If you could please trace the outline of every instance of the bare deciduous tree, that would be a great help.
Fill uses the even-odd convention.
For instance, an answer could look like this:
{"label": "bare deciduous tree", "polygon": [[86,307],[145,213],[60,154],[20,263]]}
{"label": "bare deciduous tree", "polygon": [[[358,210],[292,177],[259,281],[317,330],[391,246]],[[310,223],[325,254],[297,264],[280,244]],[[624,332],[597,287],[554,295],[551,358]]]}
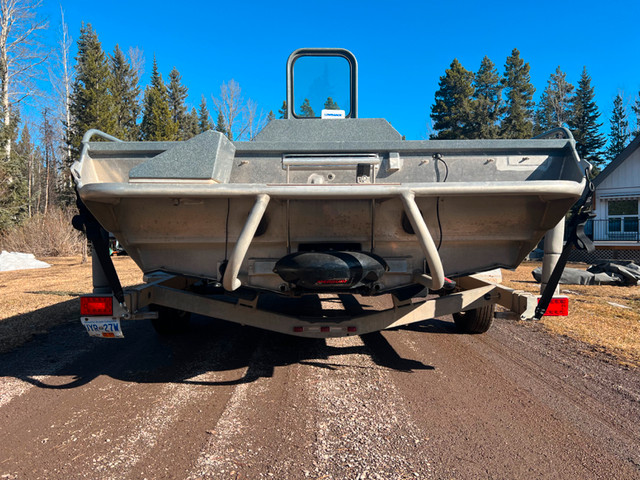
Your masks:
{"label": "bare deciduous tree", "polygon": [[128,55],[130,64],[132,69],[135,73],[137,78],[140,79],[144,73],[145,62],[144,53],[139,47],[130,47],[128,51]]}
{"label": "bare deciduous tree", "polygon": [[[47,28],[47,21],[37,18],[37,10],[42,4],[42,0],[0,0],[0,106],[2,110],[2,123],[6,130],[11,125],[12,109],[18,104],[35,93],[35,81],[39,72],[39,67],[46,61],[46,56],[40,47],[38,32]],[[11,148],[11,141],[6,135],[2,140],[2,152],[5,159],[10,158]]]}
{"label": "bare deciduous tree", "polygon": [[220,98],[213,97],[213,101],[217,111],[222,114],[225,122],[228,135],[231,140],[251,140],[255,135],[264,126],[265,120],[263,113],[256,114],[257,104],[250,99],[245,102],[238,82],[232,79],[227,83],[223,83],[220,89]]}
{"label": "bare deciduous tree", "polygon": [[[56,113],[60,118],[66,129],[71,123],[70,100],[71,87],[73,80],[73,69],[70,65],[70,51],[72,44],[72,39],[69,34],[67,25],[64,16],[64,12],[61,7],[61,19],[59,43],[59,48],[54,55],[54,61],[49,62],[49,73],[50,83],[56,96]],[[63,144],[64,154],[63,159],[64,165],[70,165],[71,161],[71,148],[69,144],[61,138],[61,144]]]}

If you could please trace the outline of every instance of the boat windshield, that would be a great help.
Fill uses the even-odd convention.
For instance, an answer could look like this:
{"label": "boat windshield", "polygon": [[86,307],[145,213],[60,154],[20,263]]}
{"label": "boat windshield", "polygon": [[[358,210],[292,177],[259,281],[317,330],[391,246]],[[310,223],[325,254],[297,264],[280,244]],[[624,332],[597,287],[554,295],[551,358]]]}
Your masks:
{"label": "boat windshield", "polygon": [[315,56],[311,55],[298,57],[293,65],[294,101],[293,110],[296,117],[319,118],[329,116],[349,116],[351,102],[350,79],[350,65],[346,58],[339,56]]}

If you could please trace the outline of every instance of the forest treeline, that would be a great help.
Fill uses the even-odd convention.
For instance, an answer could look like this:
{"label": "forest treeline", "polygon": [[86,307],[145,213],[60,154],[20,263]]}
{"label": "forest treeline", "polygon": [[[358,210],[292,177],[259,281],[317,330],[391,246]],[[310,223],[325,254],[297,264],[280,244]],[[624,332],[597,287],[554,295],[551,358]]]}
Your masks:
{"label": "forest treeline", "polygon": [[568,128],[575,138],[579,155],[593,164],[597,171],[618,155],[629,144],[632,137],[640,135],[640,91],[630,110],[635,117],[635,128],[630,128],[629,116],[625,108],[622,93],[615,97],[609,122],[610,132],[607,139],[601,128],[603,123],[599,109],[595,101],[595,91],[586,67],[584,67],[576,87],[570,83],[559,65],[550,77],[536,105],[534,101],[535,87],[530,83],[530,65],[522,59],[518,50],[514,49],[506,60],[502,76],[492,61],[485,55],[476,73],[469,71],[455,58],[440,80],[431,111],[433,125],[432,139],[530,138],[558,127]]}
{"label": "forest treeline", "polygon": [[[140,84],[145,60],[142,52],[135,48],[122,49],[118,44],[110,53],[103,49],[98,34],[90,24],[81,24],[76,42],[71,40],[63,15],[57,45],[44,45],[39,34],[49,26],[39,15],[40,0],[0,0],[0,203],[0,233],[36,216],[75,204],[75,194],[69,168],[80,152],[82,137],[87,130],[96,128],[123,140],[185,140],[209,129],[220,131],[234,141],[252,139],[267,122],[275,118],[273,111],[264,116],[254,101],[243,97],[240,85],[232,79],[222,84],[219,93],[208,100],[203,95],[197,105],[188,104],[188,89],[175,66],[164,79],[154,54],[149,84]],[[502,76],[489,58],[484,58],[477,72],[466,70],[456,58],[441,78],[430,112],[433,123],[432,138],[445,139],[485,138],[528,138],[557,126],[569,127],[576,139],[580,155],[600,168],[619,153],[640,130],[640,97],[626,111],[622,94],[614,100],[608,138],[602,132],[604,121],[595,102],[595,93],[586,66],[574,87],[559,67],[552,74],[538,102],[534,102],[535,89],[530,80],[530,68],[515,48],[506,60]],[[40,104],[37,115],[25,116],[27,102]],[[286,117],[286,102],[277,112],[280,118]],[[71,59],[70,52],[75,44],[77,53]],[[634,127],[630,128],[630,115],[635,117]]]}

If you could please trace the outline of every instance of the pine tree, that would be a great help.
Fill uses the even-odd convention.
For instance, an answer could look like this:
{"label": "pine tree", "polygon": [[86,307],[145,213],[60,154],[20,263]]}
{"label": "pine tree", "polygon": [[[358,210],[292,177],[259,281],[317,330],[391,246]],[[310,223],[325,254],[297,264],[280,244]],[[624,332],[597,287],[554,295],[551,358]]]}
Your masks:
{"label": "pine tree", "polygon": [[171,117],[171,112],[169,108],[169,101],[167,89],[158,70],[156,58],[154,57],[153,66],[150,85],[146,87],[143,104],[143,114],[141,126],[141,139],[148,141],[171,141],[177,139],[178,127]]}
{"label": "pine tree", "polygon": [[309,100],[305,98],[300,108],[300,116],[303,117],[315,117],[315,115],[314,111],[310,105]]}
{"label": "pine tree", "polygon": [[449,69],[445,70],[445,75],[440,77],[438,90],[435,94],[435,103],[432,107],[431,117],[434,122],[434,128],[438,133],[431,137],[439,139],[459,139],[472,138],[472,96],[474,92],[473,86],[474,74],[463,67],[458,60],[454,59]]}
{"label": "pine tree", "polygon": [[230,133],[225,121],[224,116],[222,112],[218,112],[217,120],[216,122],[215,129],[216,131],[221,133],[228,137],[229,139],[233,139],[230,137]]}
{"label": "pine tree", "polygon": [[629,129],[629,125],[626,112],[623,103],[623,99],[619,93],[614,100],[613,108],[610,120],[611,129],[609,136],[609,145],[606,152],[607,161],[612,161],[616,156],[622,152],[627,145],[630,136]]}
{"label": "pine tree", "polygon": [[541,95],[534,115],[534,121],[535,119],[533,134],[538,135],[548,131],[556,127],[554,119],[553,109],[550,98],[551,93],[549,85],[547,86]]}
{"label": "pine tree", "polygon": [[631,107],[633,112],[634,112],[636,120],[635,128],[633,132],[634,137],[636,137],[640,136],[640,93],[639,91],[638,95],[635,100],[635,104]]}
{"label": "pine tree", "polygon": [[517,49],[513,49],[511,56],[506,59],[505,70],[502,82],[506,96],[506,107],[505,116],[501,125],[501,136],[505,138],[531,138],[533,131],[534,104],[533,97],[535,89],[530,82],[530,66],[520,58],[520,53]]}
{"label": "pine tree", "polygon": [[17,136],[17,127],[20,122],[15,113],[11,117],[9,124],[11,131],[5,130],[5,134],[9,136],[8,140],[11,142],[12,147],[10,151],[10,158],[0,161],[0,232],[8,228],[21,222],[28,214],[28,206],[27,177],[25,174],[25,157],[20,155],[19,148],[14,144]]}
{"label": "pine tree", "polygon": [[473,85],[475,89],[473,95],[472,108],[471,131],[468,138],[481,138],[490,139],[499,137],[499,121],[504,111],[504,107],[501,93],[503,88],[501,84],[499,75],[495,66],[491,60],[485,56],[482,61],[479,69],[475,76]]}
{"label": "pine tree", "polygon": [[194,137],[200,133],[198,124],[199,120],[197,112],[195,108],[192,108],[189,114],[187,114],[185,118],[184,123],[183,131],[185,135],[185,140]]}
{"label": "pine tree", "polygon": [[99,39],[91,24],[82,27],[78,43],[78,52],[76,58],[76,76],[72,89],[70,104],[71,124],[68,129],[67,140],[71,148],[74,158],[79,158],[82,137],[87,130],[95,128],[113,135],[116,129],[113,98],[109,91],[111,74],[106,56],[102,49]]}
{"label": "pine tree", "polygon": [[188,88],[181,84],[181,76],[177,69],[174,67],[170,73],[170,80],[168,86],[169,107],[173,121],[178,127],[178,140],[186,140],[189,136],[187,121],[187,108],[185,102],[188,95]]}
{"label": "pine tree", "polygon": [[280,109],[278,111],[280,120],[281,119],[286,119],[288,118],[287,103],[286,101],[283,101],[283,103]]}
{"label": "pine tree", "polygon": [[594,89],[591,85],[591,79],[587,72],[586,66],[584,67],[573,99],[570,117],[568,123],[570,129],[576,141],[576,149],[580,158],[587,160],[597,168],[601,167],[603,163],[602,150],[606,143],[606,139],[600,130],[603,124],[598,122],[600,115],[598,108],[594,100],[595,96]]}
{"label": "pine tree", "polygon": [[337,103],[336,104],[332,98],[333,97],[328,97],[324,104],[324,109],[329,110],[340,110],[340,108]]}
{"label": "pine tree", "polygon": [[25,124],[20,135],[20,141],[16,144],[15,153],[20,170],[20,177],[26,180],[26,216],[31,217],[33,214],[34,199],[37,195],[36,180],[37,163],[38,161],[36,148],[32,140],[29,129],[27,124]]}
{"label": "pine tree", "polygon": [[210,118],[210,115],[204,95],[203,94],[201,101],[198,112],[198,117],[199,121],[198,124],[200,133],[213,129],[213,125]]}
{"label": "pine tree", "polygon": [[123,140],[137,140],[139,136],[139,128],[137,124],[137,120],[140,114],[140,106],[138,100],[140,93],[139,80],[137,72],[133,68],[117,44],[114,49],[113,55],[109,57],[110,61],[111,73],[110,91],[113,99],[115,120],[114,136]]}
{"label": "pine tree", "polygon": [[272,110],[270,110],[268,115],[267,116],[267,123],[268,123],[275,119],[275,115]]}

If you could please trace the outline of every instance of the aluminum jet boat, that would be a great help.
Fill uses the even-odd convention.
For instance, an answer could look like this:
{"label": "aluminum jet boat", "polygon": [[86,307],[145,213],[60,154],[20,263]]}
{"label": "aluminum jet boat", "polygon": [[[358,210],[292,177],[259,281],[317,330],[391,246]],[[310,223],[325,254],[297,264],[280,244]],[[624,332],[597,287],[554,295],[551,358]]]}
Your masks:
{"label": "aluminum jet boat", "polygon": [[[92,129],[85,136],[81,156],[72,168],[80,199],[105,230],[112,234],[146,275],[161,273],[219,286],[222,296],[238,292],[271,293],[286,297],[329,294],[391,295],[405,300],[427,289],[438,292],[483,271],[517,267],[548,231],[556,226],[585,190],[587,163],[579,159],[570,131],[561,128],[542,138],[519,140],[446,140],[406,141],[386,120],[357,118],[357,63],[350,51],[334,49],[302,49],[292,53],[287,65],[287,118],[273,120],[251,141],[232,141],[220,132],[208,131],[182,142],[126,142]],[[334,65],[348,73],[348,88],[316,95],[317,75],[324,78]],[[299,334],[312,332],[298,325],[304,311],[287,322],[275,319],[254,321],[257,326]],[[309,111],[294,106],[312,103],[315,97],[334,101],[320,118],[309,118]],[[475,300],[446,307],[447,314],[497,302]],[[388,327],[393,321],[366,328],[339,330],[344,334]],[[311,67],[311,61],[326,62],[323,68]],[[180,310],[191,310],[183,301]],[[243,317],[234,321],[252,324]]]}

